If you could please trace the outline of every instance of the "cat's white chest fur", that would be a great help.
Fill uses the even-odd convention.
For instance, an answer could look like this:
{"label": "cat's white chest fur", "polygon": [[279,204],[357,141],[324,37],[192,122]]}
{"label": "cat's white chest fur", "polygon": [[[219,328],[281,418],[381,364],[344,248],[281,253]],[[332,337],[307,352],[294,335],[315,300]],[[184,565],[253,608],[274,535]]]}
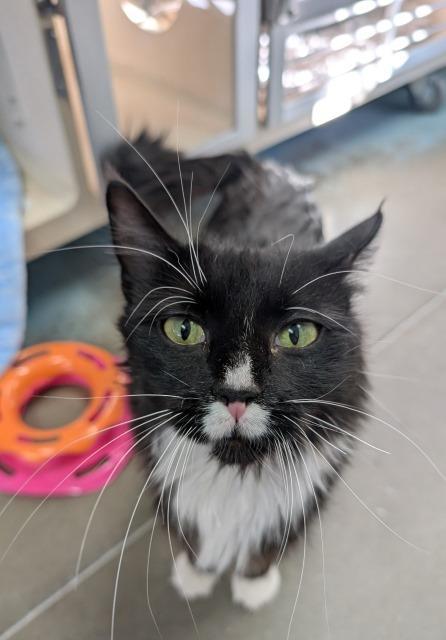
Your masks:
{"label": "cat's white chest fur", "polygon": [[262,542],[267,541],[281,544],[285,525],[291,516],[293,524],[297,525],[302,520],[302,505],[306,506],[314,499],[313,486],[323,490],[324,484],[323,480],[329,468],[321,459],[316,459],[312,452],[304,454],[305,463],[296,459],[294,463],[296,468],[285,468],[279,461],[271,458],[263,465],[260,473],[254,468],[241,472],[239,468],[232,466],[221,466],[215,458],[211,457],[208,445],[193,443],[175,435],[173,430],[168,428],[153,445],[156,466],[154,475],[160,486],[164,486],[164,497],[169,495],[170,486],[174,481],[169,511],[174,520],[178,517],[183,529],[193,527],[199,538],[196,563],[199,568],[220,573],[224,571],[232,564],[239,573],[243,571],[251,555],[261,551]]}

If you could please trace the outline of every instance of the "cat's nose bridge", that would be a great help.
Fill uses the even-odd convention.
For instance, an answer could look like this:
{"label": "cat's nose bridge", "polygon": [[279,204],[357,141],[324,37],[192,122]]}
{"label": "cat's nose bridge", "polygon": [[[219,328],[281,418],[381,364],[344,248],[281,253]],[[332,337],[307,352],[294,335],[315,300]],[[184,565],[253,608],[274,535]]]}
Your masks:
{"label": "cat's nose bridge", "polygon": [[250,356],[245,353],[234,362],[224,368],[222,378],[214,385],[213,392],[216,398],[220,400],[228,406],[237,403],[247,404],[254,401],[261,392],[255,381],[252,369],[252,362]]}

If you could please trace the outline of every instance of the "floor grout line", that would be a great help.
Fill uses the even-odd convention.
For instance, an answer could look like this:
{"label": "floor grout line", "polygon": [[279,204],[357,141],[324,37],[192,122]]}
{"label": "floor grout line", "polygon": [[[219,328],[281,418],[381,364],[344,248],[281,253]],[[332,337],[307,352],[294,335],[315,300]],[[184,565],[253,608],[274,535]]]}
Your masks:
{"label": "floor grout line", "polygon": [[415,326],[430,313],[445,303],[446,288],[430,298],[407,317],[402,320],[375,342],[371,347],[371,351],[374,355],[378,355],[386,348],[394,343],[409,330]]}
{"label": "floor grout line", "polygon": [[[121,540],[110,548],[89,565],[82,570],[78,575],[72,578],[61,587],[34,607],[26,614],[7,629],[0,633],[0,640],[9,640],[21,631],[69,594],[76,590],[77,587],[86,581],[107,565],[110,561],[119,556],[124,540]],[[149,521],[141,525],[128,537],[126,545],[127,549],[140,540],[150,529],[153,524],[153,517]]]}

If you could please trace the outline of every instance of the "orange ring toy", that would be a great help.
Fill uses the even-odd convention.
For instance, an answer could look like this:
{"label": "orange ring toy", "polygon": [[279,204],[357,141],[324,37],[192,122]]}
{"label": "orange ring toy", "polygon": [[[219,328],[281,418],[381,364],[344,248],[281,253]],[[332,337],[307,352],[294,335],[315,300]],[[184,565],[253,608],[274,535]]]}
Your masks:
{"label": "orange ring toy", "polygon": [[[112,354],[96,346],[73,342],[49,342],[39,344],[22,350],[16,360],[0,379],[0,451],[19,457],[26,462],[33,464],[39,463],[59,454],[83,454],[92,448],[103,429],[121,421],[126,412],[126,389],[127,375],[119,368]],[[32,397],[50,388],[65,384],[76,384],[87,388],[90,400],[80,417],[61,427],[39,430],[28,425],[22,417],[23,411]]]}

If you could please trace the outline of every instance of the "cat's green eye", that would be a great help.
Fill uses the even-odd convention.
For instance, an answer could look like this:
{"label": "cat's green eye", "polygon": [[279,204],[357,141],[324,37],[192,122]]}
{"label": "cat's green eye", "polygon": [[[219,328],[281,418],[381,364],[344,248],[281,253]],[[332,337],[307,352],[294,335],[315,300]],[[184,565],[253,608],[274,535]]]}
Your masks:
{"label": "cat's green eye", "polygon": [[164,323],[163,328],[166,336],[173,342],[180,345],[191,346],[199,344],[204,342],[205,336],[203,328],[197,323],[186,317],[176,316],[167,319]]}
{"label": "cat's green eye", "polygon": [[309,321],[300,321],[289,325],[282,330],[276,337],[276,344],[282,347],[298,349],[302,349],[314,343],[318,336],[319,332],[318,327],[313,323]]}

